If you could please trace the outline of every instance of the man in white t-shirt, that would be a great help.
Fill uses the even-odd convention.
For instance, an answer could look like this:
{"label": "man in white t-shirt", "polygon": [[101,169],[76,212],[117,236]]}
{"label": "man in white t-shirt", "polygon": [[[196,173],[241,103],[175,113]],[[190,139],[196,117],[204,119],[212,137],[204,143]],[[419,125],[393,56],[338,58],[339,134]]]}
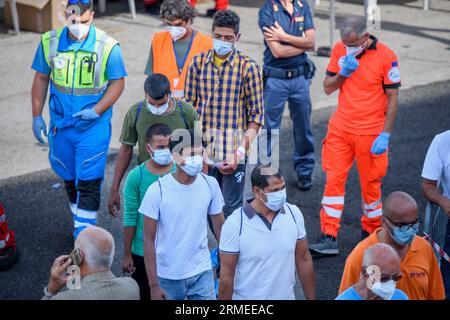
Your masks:
{"label": "man in white t-shirt", "polygon": [[[449,130],[435,136],[429,148],[426,156],[422,173],[423,180],[422,187],[424,196],[430,201],[440,206],[450,218],[450,130]],[[441,268],[446,294],[446,298],[450,300],[450,264],[442,258],[441,264]],[[450,221],[447,221],[446,234],[444,247],[444,251],[448,254],[450,254]],[[443,189],[443,195],[438,188],[439,183]]]}
{"label": "man in white t-shirt", "polygon": [[303,216],[299,209],[295,206],[286,202],[286,190],[284,178],[279,170],[266,165],[259,165],[253,171],[251,177],[254,199],[247,201],[243,207],[237,209],[227,219],[223,227],[219,245],[221,264],[221,268],[219,284],[219,299],[228,300],[295,300],[294,290],[296,269],[305,294],[306,299],[315,299],[315,276],[312,258],[309,252]]}
{"label": "man in white t-shirt", "polygon": [[152,300],[166,299],[171,300],[215,300],[214,278],[208,246],[207,233],[207,215],[210,214],[216,236],[220,239],[221,229],[224,222],[224,216],[222,212],[224,201],[218,182],[213,178],[201,173],[203,165],[203,151],[204,147],[201,136],[195,136],[193,131],[183,130],[182,141],[178,143],[175,139],[179,136],[176,129],[172,134],[171,143],[172,156],[177,164],[176,172],[164,176],[150,186],[145,195],[139,210],[144,216],[144,259],[149,282]]}

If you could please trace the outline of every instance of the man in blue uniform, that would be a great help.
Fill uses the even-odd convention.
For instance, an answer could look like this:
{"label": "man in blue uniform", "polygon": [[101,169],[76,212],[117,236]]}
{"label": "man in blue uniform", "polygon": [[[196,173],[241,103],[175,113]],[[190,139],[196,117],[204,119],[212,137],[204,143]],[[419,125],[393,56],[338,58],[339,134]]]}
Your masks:
{"label": "man in blue uniform", "polygon": [[305,0],[267,0],[259,12],[259,25],[264,35],[265,44],[264,61],[264,85],[265,125],[266,133],[262,135],[263,139],[267,135],[267,141],[261,140],[261,147],[268,146],[268,157],[275,149],[279,132],[272,129],[280,129],[285,103],[289,103],[290,116],[293,122],[295,147],[294,158],[294,167],[299,180],[298,186],[302,191],[310,190],[312,183],[311,177],[315,162],[314,154],[313,137],[310,124],[311,104],[309,89],[311,80],[315,69],[314,64],[307,58],[306,51],[314,48],[315,42],[315,31],[309,6]]}
{"label": "man in blue uniform", "polygon": [[47,128],[42,116],[42,112],[48,88],[50,84],[49,108],[50,112],[50,122],[48,136],[49,150],[49,161],[54,171],[64,180],[74,220],[74,239],[79,232],[88,226],[96,224],[97,212],[100,205],[100,193],[111,133],[112,106],[120,96],[124,87],[124,77],[127,76],[120,48],[117,41],[93,26],[93,0],[68,0],[66,11],[67,26],[44,33],[36,53],[32,67],[36,71],[33,82],[32,95],[33,131],[38,142],[44,143],[42,133],[47,136]]}

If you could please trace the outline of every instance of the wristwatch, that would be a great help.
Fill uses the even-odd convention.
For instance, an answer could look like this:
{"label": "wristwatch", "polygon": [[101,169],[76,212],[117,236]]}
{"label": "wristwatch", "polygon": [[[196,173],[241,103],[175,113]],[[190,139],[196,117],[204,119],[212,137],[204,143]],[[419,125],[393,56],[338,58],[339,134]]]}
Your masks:
{"label": "wristwatch", "polygon": [[45,297],[46,297],[50,298],[54,296],[55,294],[50,293],[48,290],[47,286],[46,286],[43,291]]}

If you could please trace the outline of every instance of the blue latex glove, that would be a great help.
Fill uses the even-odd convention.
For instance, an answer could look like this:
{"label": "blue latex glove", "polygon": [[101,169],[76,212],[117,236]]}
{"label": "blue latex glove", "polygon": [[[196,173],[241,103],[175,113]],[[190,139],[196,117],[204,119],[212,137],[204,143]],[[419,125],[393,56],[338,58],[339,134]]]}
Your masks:
{"label": "blue latex glove", "polygon": [[351,74],[358,68],[359,64],[359,63],[353,54],[348,54],[344,59],[342,67],[340,73],[341,76],[346,77],[350,77]]}
{"label": "blue latex glove", "polygon": [[32,126],[33,128],[33,132],[35,137],[39,142],[43,144],[44,142],[43,137],[42,139],[41,131],[43,131],[44,135],[47,136],[47,130],[45,122],[42,116],[36,116],[34,117],[33,118],[33,122]]}
{"label": "blue latex glove", "polygon": [[93,108],[89,108],[91,109],[85,109],[72,115],[72,117],[80,117],[81,120],[84,120],[91,121],[96,119],[100,117],[99,116]]}
{"label": "blue latex glove", "polygon": [[386,132],[382,132],[375,140],[373,143],[371,150],[371,153],[377,155],[383,154],[387,149],[390,136],[390,134]]}

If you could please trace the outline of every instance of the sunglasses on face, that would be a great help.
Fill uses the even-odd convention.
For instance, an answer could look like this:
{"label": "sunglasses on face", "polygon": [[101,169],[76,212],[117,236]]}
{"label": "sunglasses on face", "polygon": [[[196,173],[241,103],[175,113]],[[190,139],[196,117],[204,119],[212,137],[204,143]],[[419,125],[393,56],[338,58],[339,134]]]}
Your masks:
{"label": "sunglasses on face", "polygon": [[417,220],[412,223],[397,223],[387,216],[384,216],[384,217],[391,227],[394,227],[399,228],[400,231],[407,231],[411,228],[417,229],[419,228],[421,223],[422,223],[422,218],[419,216]]}

